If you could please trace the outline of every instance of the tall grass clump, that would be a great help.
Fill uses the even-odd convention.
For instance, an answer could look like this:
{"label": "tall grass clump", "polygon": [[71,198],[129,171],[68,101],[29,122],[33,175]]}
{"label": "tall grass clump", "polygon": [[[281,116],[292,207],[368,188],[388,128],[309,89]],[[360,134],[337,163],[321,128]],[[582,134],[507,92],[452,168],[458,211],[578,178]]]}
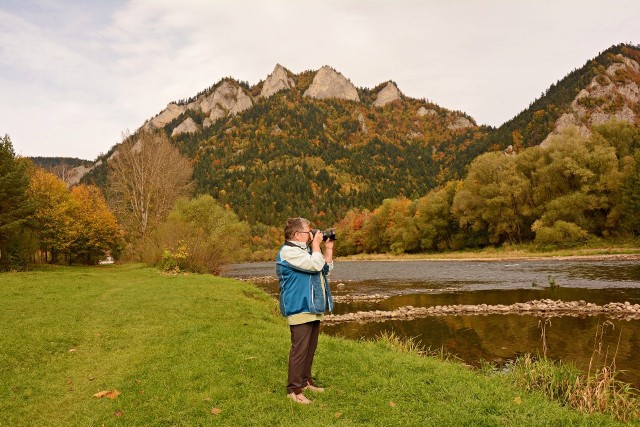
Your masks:
{"label": "tall grass clump", "polygon": [[[610,355],[607,348],[603,348],[603,340],[605,329],[609,326],[613,328],[613,324],[608,321],[597,327],[594,348],[590,361],[589,368],[586,373],[579,370],[571,364],[559,361],[554,361],[546,357],[546,347],[543,356],[533,357],[529,354],[517,358],[509,370],[509,374],[517,385],[529,391],[539,391],[549,398],[586,413],[602,413],[610,415],[623,422],[636,421],[640,419],[640,395],[636,389],[618,378],[619,371],[616,370],[615,359],[616,354]],[[543,325],[543,338],[545,334],[546,321]]]}
{"label": "tall grass clump", "polygon": [[422,347],[421,342],[417,340],[417,337],[403,337],[398,335],[393,331],[384,331],[376,336],[376,341],[401,353],[407,353],[421,355],[425,355],[426,353]]}
{"label": "tall grass clump", "polygon": [[384,331],[376,336],[374,340],[400,353],[404,353],[415,354],[420,356],[431,357],[445,361],[451,361],[463,363],[462,359],[451,353],[446,352],[443,347],[434,349],[430,347],[424,347],[421,341],[418,340],[418,337],[404,337],[397,334],[393,331]]}

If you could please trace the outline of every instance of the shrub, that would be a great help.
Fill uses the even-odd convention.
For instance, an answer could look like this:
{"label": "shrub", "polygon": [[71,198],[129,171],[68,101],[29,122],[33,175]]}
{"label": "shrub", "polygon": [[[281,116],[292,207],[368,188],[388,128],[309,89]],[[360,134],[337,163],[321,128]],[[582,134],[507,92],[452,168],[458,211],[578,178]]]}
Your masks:
{"label": "shrub", "polygon": [[163,251],[162,258],[162,267],[163,271],[168,272],[173,272],[177,273],[188,268],[186,262],[189,257],[189,251],[185,241],[182,240],[178,242],[178,246],[174,249],[172,248],[168,248]]}
{"label": "shrub", "polygon": [[560,220],[555,222],[553,226],[545,226],[541,221],[537,221],[533,224],[532,229],[536,234],[535,243],[539,245],[572,246],[586,241],[589,235],[586,231],[574,223],[573,223]]}
{"label": "shrub", "polygon": [[250,230],[248,224],[241,222],[233,212],[221,206],[210,196],[206,195],[189,200],[182,200],[178,202],[165,223],[161,224],[144,250],[143,259],[149,264],[159,266],[166,271],[189,271],[199,273],[206,273],[217,274],[223,265],[229,262],[246,258],[245,248],[250,236]]}

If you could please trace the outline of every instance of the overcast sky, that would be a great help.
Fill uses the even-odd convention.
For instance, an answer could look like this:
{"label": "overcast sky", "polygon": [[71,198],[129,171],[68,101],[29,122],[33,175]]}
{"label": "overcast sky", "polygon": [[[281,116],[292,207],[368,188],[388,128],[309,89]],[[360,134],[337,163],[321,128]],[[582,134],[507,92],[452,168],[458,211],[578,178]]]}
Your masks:
{"label": "overcast sky", "polygon": [[330,65],[351,80],[356,86],[371,88],[384,81],[394,80],[406,96],[428,99],[445,108],[467,112],[480,124],[498,126],[524,109],[548,87],[608,47],[623,42],[640,43],[640,0],[490,0],[425,0],[419,1],[391,0],[255,0],[103,0],[0,0],[0,135],[10,134],[16,153],[25,156],[63,156],[93,159],[120,141],[123,130],[134,131],[172,101],[191,97],[227,75],[254,85],[271,73],[277,62],[295,73]]}

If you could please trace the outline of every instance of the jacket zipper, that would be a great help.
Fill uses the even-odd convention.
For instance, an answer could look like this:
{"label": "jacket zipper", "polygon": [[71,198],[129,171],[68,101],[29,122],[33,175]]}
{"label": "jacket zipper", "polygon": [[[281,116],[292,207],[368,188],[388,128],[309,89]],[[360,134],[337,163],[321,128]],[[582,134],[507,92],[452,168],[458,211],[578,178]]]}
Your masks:
{"label": "jacket zipper", "polygon": [[310,276],[309,279],[310,294],[311,300],[311,309],[315,309],[314,304],[314,291],[311,278]]}

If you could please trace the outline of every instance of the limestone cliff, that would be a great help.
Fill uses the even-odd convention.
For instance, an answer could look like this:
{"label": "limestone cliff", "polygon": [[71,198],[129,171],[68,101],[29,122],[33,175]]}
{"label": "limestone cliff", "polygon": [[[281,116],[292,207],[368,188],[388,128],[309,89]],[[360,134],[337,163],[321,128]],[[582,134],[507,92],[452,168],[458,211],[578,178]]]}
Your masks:
{"label": "limestone cliff", "polygon": [[576,126],[583,135],[589,135],[591,126],[601,124],[615,118],[633,123],[640,124],[640,63],[630,58],[619,54],[614,57],[616,61],[592,79],[588,86],[580,91],[571,103],[570,109],[559,117],[551,134],[540,145],[545,146],[550,136],[560,133],[569,126]]}
{"label": "limestone cliff", "polygon": [[[235,115],[251,107],[253,102],[250,96],[246,94],[240,85],[235,82],[229,80],[225,80],[212,91],[201,95],[191,102],[185,105],[180,105],[176,103],[172,103],[168,104],[167,108],[153,118],[147,121],[144,126],[146,129],[153,128],[162,128],[177,118],[182,114],[189,110],[205,113],[207,116],[203,123],[203,127],[208,127],[219,119],[231,115]],[[187,122],[186,119],[179,126],[183,126],[174,135],[186,132],[195,132],[196,123]]]}
{"label": "limestone cliff", "polygon": [[376,99],[373,104],[376,107],[382,107],[394,101],[401,99],[401,94],[399,90],[396,85],[392,82],[388,82],[386,86],[378,93]]}
{"label": "limestone cliff", "polygon": [[148,121],[145,126],[153,128],[162,128],[186,111],[186,107],[179,105],[175,103],[169,103],[166,109],[153,118]]}
{"label": "limestone cliff", "polygon": [[187,108],[202,112],[208,115],[207,119],[203,122],[203,126],[207,127],[219,119],[229,115],[235,115],[251,107],[254,103],[251,99],[237,83],[225,79],[214,91],[209,94],[202,96],[192,103],[188,104]]}
{"label": "limestone cliff", "polygon": [[450,122],[447,127],[452,130],[463,129],[473,127],[476,125],[464,116],[452,114],[448,114],[448,119]]}
{"label": "limestone cliff", "polygon": [[172,131],[172,137],[176,136],[183,133],[194,133],[201,129],[200,128],[191,117],[187,117],[183,122]]}
{"label": "limestone cliff", "polygon": [[260,95],[261,97],[268,98],[272,95],[282,90],[289,89],[295,87],[295,83],[285,68],[279,64],[276,64],[274,71],[270,74],[264,82],[262,88]]}
{"label": "limestone cliff", "polygon": [[421,106],[417,112],[416,114],[420,117],[429,116],[437,116],[438,114],[436,110],[432,109],[428,109],[423,106]]}
{"label": "limestone cliff", "polygon": [[310,87],[305,91],[303,96],[318,99],[323,99],[332,98],[349,100],[354,101],[360,101],[356,88],[351,82],[340,73],[327,66],[323,66],[316,74]]}

